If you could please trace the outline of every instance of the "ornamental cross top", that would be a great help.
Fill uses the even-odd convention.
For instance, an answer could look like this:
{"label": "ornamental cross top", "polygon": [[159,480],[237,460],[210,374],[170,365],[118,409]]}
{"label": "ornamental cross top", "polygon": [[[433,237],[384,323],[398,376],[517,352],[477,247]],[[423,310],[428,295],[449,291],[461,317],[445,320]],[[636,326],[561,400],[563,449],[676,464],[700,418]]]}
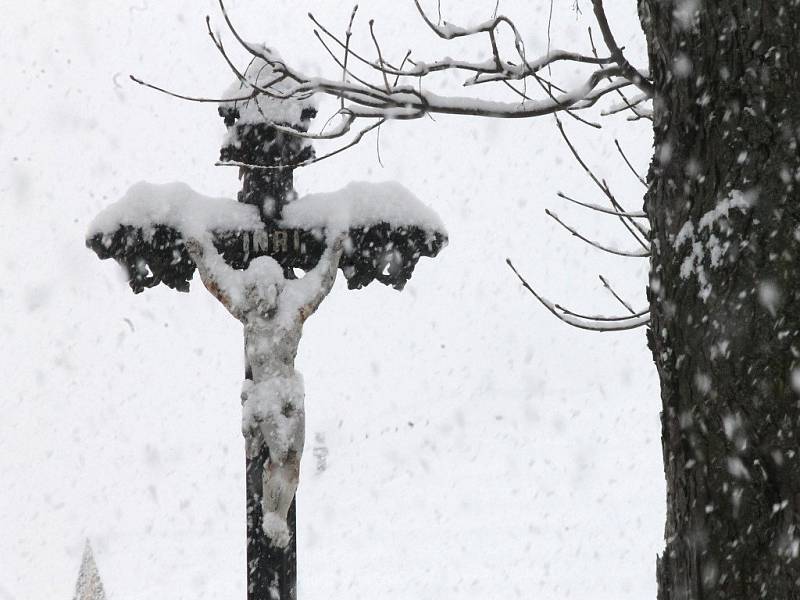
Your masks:
{"label": "ornamental cross top", "polygon": [[[134,293],[161,283],[185,292],[196,266],[183,245],[185,237],[212,235],[214,246],[234,269],[245,269],[253,259],[265,255],[276,259],[288,274],[294,267],[307,271],[316,264],[324,249],[323,238],[331,228],[349,233],[340,265],[351,289],[359,289],[375,280],[402,290],[421,256],[435,257],[447,242],[447,232],[438,216],[398,183],[352,183],[336,193],[311,194],[299,199],[293,187],[293,170],[315,158],[310,140],[303,137],[316,113],[314,98],[284,99],[257,97],[223,102],[218,109],[228,129],[219,156],[225,164],[239,164],[242,184],[237,203],[224,199],[209,199],[180,184],[156,185],[141,183],[132,187],[123,199],[101,212],[90,227],[87,244],[102,259],[113,258],[125,268]],[[272,69],[262,61],[253,61],[245,76],[255,84],[273,79]],[[225,98],[240,98],[245,85],[239,81],[226,91]]]}

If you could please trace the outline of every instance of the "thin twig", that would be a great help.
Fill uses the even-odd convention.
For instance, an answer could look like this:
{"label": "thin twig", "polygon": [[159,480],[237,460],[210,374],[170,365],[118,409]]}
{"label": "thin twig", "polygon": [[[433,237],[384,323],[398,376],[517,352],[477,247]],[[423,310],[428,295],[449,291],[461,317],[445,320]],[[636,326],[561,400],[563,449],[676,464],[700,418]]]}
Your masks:
{"label": "thin twig", "polygon": [[[360,83],[366,87],[376,91],[384,92],[384,90],[370,83],[356,75],[339,59],[333,51],[322,38],[318,31],[314,30],[313,32],[315,36],[320,43],[336,64],[348,75],[354,80]],[[341,91],[339,95],[342,105],[344,101]],[[352,50],[348,50],[346,54],[352,54]],[[344,75],[342,78],[343,83],[346,81]]]}
{"label": "thin twig", "polygon": [[[546,86],[544,80],[539,75],[535,74],[533,76],[535,80],[551,99],[555,100],[555,97],[552,93],[553,84],[548,81]],[[589,121],[569,110],[565,110],[565,112],[574,119],[584,124],[597,129],[601,129],[601,124]],[[528,97],[520,92],[524,98]],[[516,91],[516,88],[511,87]]]}
{"label": "thin twig", "polygon": [[608,208],[598,205],[581,201],[573,198],[559,191],[556,196],[573,203],[595,211],[611,215],[629,218],[647,218],[645,211],[633,212],[628,211],[626,212],[621,212],[613,208]]}
{"label": "thin twig", "polygon": [[381,129],[380,125],[377,129],[376,138],[376,154],[378,162],[383,169],[384,165],[381,157],[380,148],[380,139]]}
{"label": "thin twig", "polygon": [[567,308],[560,304],[556,303],[553,306],[568,315],[574,316],[582,319],[605,322],[614,322],[631,320],[649,313],[649,309],[645,309],[637,313],[634,312],[630,315],[618,316],[588,315],[576,312]]}
{"label": "thin twig", "polygon": [[560,312],[556,307],[556,305],[536,292],[520,274],[516,269],[511,261],[507,257],[506,262],[525,288],[552,314],[561,321],[577,328],[592,331],[604,332],[629,330],[649,324],[650,319],[648,314],[643,315],[634,319],[616,322],[601,322],[584,319]]}
{"label": "thin twig", "polygon": [[[633,112],[633,114],[639,117],[639,113],[634,106],[638,103],[632,103],[622,91],[617,90],[617,92],[624,104],[624,108],[621,110],[629,110]],[[588,27],[588,35],[591,49],[593,56],[598,57],[599,55],[594,41],[591,27]],[[647,94],[643,94],[643,98],[650,98],[651,96]]]}
{"label": "thin twig", "polygon": [[387,74],[384,67],[384,63],[380,46],[374,32],[374,19],[371,19],[369,22],[370,33],[376,49],[379,63],[381,67],[380,71],[381,71],[386,88],[386,92],[389,93],[391,92],[391,88],[388,79]]}
{"label": "thin twig", "polygon": [[189,96],[177,93],[146,82],[132,75],[128,77],[133,81],[138,84],[176,98],[188,101],[203,103],[219,103],[239,101],[245,101],[257,97],[258,91],[254,90],[249,95],[245,96],[229,98],[210,98]]}
{"label": "thin twig", "polygon": [[[409,48],[403,59],[400,64],[399,71],[401,71],[405,64],[408,60],[412,52]],[[400,79],[401,75],[397,74],[395,78],[394,85],[395,86],[397,86]]]}
{"label": "thin twig", "polygon": [[229,166],[254,170],[272,170],[293,169],[308,166],[336,155],[354,146],[359,143],[366,133],[382,125],[387,119],[381,119],[359,131],[349,143],[331,152],[306,161],[287,165],[259,165],[246,163],[235,161],[217,161],[214,166]]}
{"label": "thin twig", "polygon": [[[647,240],[649,233],[647,229],[641,224],[633,219],[622,216],[619,216],[620,220],[623,220],[631,225]],[[626,211],[611,192],[607,182],[604,178],[602,182],[608,191],[610,196],[612,205],[619,213],[624,214]],[[650,246],[643,241],[642,240],[642,244],[645,248]],[[636,237],[635,233],[633,237]]]}
{"label": "thin twig", "polygon": [[600,28],[605,43],[610,53],[612,58],[620,67],[623,71],[623,75],[631,81],[645,93],[653,97],[655,92],[652,82],[647,79],[627,61],[621,49],[617,44],[615,39],[611,31],[604,9],[602,0],[592,0],[595,17]]}
{"label": "thin twig", "polygon": [[614,139],[615,145],[619,153],[622,157],[625,163],[629,168],[630,170],[643,186],[648,187],[646,182],[639,174],[632,165],[628,158],[624,152],[618,140]]}
{"label": "thin twig", "polygon": [[548,209],[545,209],[545,213],[552,218],[573,235],[592,246],[606,252],[620,256],[640,258],[651,256],[649,250],[639,251],[630,251],[620,250],[603,245],[584,236],[572,227],[563,222],[557,215]]}
{"label": "thin twig", "polygon": [[[349,46],[352,33],[352,25],[358,8],[358,4],[355,4],[352,10],[346,32],[346,36],[345,49],[342,67],[342,80],[344,81],[348,72],[347,69],[347,65],[349,53]],[[343,95],[340,95],[340,105],[341,109],[344,109],[344,99]],[[320,36],[317,35],[318,39],[325,45]]]}
{"label": "thin twig", "polygon": [[[638,315],[634,310],[629,303],[628,303],[618,294],[604,277],[603,275],[598,275],[605,288],[626,308],[630,311],[632,315]],[[648,308],[645,312],[649,312]]]}
{"label": "thin twig", "polygon": [[[566,133],[560,119],[555,115],[557,127],[562,137],[565,141],[573,156],[590,178],[609,200],[612,206],[620,213],[625,213],[626,211],[622,210],[616,199],[605,182],[601,181],[588,166],[584,161]],[[642,247],[648,250],[648,246],[631,228],[630,223],[634,225],[638,231],[640,226],[631,219],[620,216],[620,220],[626,228]],[[643,235],[647,234],[642,230]]]}
{"label": "thin twig", "polygon": [[271,66],[276,70],[285,74],[299,83],[302,79],[290,69],[281,61],[277,61],[272,57],[258,50],[254,45],[247,42],[243,39],[231,21],[224,4],[224,0],[218,0],[219,5],[224,19],[229,29],[239,44],[254,57],[259,58]]}
{"label": "thin twig", "polygon": [[[310,12],[306,14],[310,20],[326,35],[343,48],[346,45]],[[351,48],[350,47],[349,52],[356,59],[365,64],[374,68],[379,68],[376,64],[360,55]],[[397,70],[397,68],[387,62],[385,65],[391,69]]]}

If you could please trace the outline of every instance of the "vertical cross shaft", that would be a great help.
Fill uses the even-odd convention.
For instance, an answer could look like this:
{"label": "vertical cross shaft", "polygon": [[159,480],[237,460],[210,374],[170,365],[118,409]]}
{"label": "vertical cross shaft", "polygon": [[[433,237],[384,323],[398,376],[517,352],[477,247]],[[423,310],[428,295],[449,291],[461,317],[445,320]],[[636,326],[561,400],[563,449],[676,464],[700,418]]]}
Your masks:
{"label": "vertical cross shaft", "polygon": [[296,501],[293,501],[287,520],[292,536],[290,543],[285,549],[272,546],[261,527],[262,517],[261,490],[263,469],[268,457],[268,450],[263,444],[257,454],[246,458],[247,561],[248,600],[296,600],[296,520],[295,515]]}
{"label": "vertical cross shaft", "polygon": [[[246,504],[247,526],[247,600],[297,600],[296,539],[296,499],[292,502],[287,521],[292,539],[284,549],[271,545],[261,526],[263,516],[262,501],[262,483],[263,471],[269,458],[269,451],[264,441],[259,441],[259,448],[246,448]],[[245,379],[252,380],[251,365],[245,364]]]}
{"label": "vertical cross shaft", "polygon": [[[248,106],[233,105],[220,105],[220,115],[237,143],[226,144],[221,150],[220,159],[238,161],[246,164],[273,167],[269,169],[240,168],[242,188],[237,197],[240,202],[257,206],[264,222],[279,219],[284,205],[290,200],[293,193],[293,165],[313,156],[313,149],[302,140],[279,132],[268,123],[238,123],[242,110],[247,110]],[[284,549],[271,544],[262,528],[263,516],[262,493],[264,469],[269,459],[269,451],[263,440],[258,448],[246,448],[247,579],[247,600],[296,600],[296,503],[293,499],[287,520],[292,539]],[[317,112],[310,108],[301,114],[306,124]],[[245,379],[252,380],[250,365],[245,366]],[[287,277],[292,272],[287,269]]]}

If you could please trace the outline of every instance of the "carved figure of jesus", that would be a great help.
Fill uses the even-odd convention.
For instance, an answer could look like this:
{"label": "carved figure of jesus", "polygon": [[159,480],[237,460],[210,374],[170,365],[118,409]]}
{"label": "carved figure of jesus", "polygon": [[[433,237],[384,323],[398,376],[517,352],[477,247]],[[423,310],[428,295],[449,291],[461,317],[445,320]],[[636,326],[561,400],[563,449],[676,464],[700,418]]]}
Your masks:
{"label": "carved figure of jesus", "polygon": [[262,477],[263,530],[274,545],[285,548],[290,539],[287,516],[298,485],[300,461],[303,453],[305,427],[303,382],[301,375],[293,367],[305,320],[314,313],[333,286],[342,252],[343,237],[339,236],[325,251],[316,266],[299,279],[287,279],[281,266],[271,257],[257,257],[245,270],[235,270],[226,263],[209,240],[188,239],[185,244],[205,286],[244,326],[245,355],[251,378],[244,381],[242,393],[243,410],[242,429],[246,441],[248,457],[256,456],[265,443],[269,449],[269,459],[264,466]]}

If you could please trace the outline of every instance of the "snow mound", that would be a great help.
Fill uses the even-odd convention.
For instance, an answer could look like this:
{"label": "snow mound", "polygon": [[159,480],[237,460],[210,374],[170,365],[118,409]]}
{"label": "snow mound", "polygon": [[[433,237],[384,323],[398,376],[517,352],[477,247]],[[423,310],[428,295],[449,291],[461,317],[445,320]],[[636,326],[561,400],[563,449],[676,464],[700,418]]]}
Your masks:
{"label": "snow mound", "polygon": [[284,207],[282,222],[287,226],[307,229],[322,228],[339,231],[345,231],[351,228],[373,226],[383,222],[394,228],[414,226],[424,230],[446,236],[445,227],[437,213],[423,203],[411,192],[399,183],[391,181],[377,183],[367,182],[351,182],[341,189],[333,192],[309,194],[302,197]]}
{"label": "snow mound", "polygon": [[[221,114],[235,111],[238,115],[238,124],[272,123],[295,126],[308,119],[308,110],[316,111],[317,104],[314,97],[308,95],[299,97],[285,98],[269,96],[261,92],[253,98],[238,101],[233,99],[246,97],[254,91],[250,84],[259,88],[268,89],[276,96],[289,93],[296,83],[288,78],[282,79],[279,73],[263,58],[255,58],[243,75],[247,83],[237,80],[223,92],[222,98],[230,101],[220,103],[219,107]],[[273,63],[283,63],[282,59],[276,51],[263,45],[251,45],[254,51],[266,57]]]}
{"label": "snow mound", "polygon": [[121,225],[133,227],[148,231],[159,225],[171,227],[181,232],[186,236],[203,237],[212,231],[228,231],[255,230],[263,227],[256,207],[225,198],[211,198],[198,193],[185,183],[176,182],[163,184],[155,184],[142,181],[133,185],[120,200],[112,204],[97,215],[88,228],[88,238],[100,234],[113,234]]}

